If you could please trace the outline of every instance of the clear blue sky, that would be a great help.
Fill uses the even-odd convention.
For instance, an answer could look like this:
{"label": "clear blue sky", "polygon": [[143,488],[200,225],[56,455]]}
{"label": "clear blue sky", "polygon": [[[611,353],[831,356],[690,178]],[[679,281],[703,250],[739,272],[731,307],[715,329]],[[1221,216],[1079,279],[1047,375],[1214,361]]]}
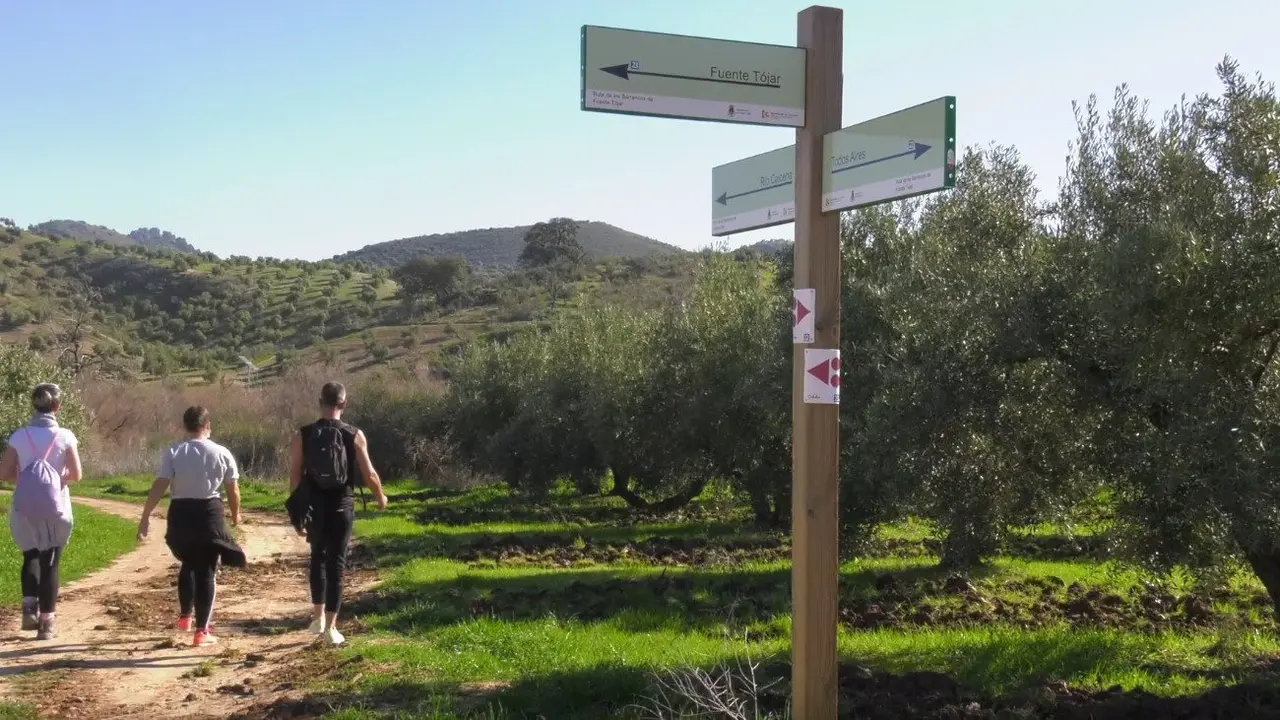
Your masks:
{"label": "clear blue sky", "polygon": [[[560,215],[604,221],[687,248],[710,244],[710,171],[713,166],[792,143],[793,130],[585,113],[579,109],[579,29],[583,23],[774,43],[795,43],[795,14],[809,3],[780,0],[224,0],[215,3],[161,0],[0,0],[0,213],[25,225],[55,218],[80,219],[126,232],[141,225],[166,228],[217,254],[269,255],[318,259],[374,242],[419,234],[530,223]],[[1271,80],[1280,75],[1280,4],[1258,0],[1078,0],[1068,3],[997,0],[853,0],[828,3],[845,9],[845,125],[947,94],[957,95],[959,144],[1009,143],[1018,146],[1048,189],[1054,188],[1073,129],[1070,103],[1096,91],[1106,100],[1122,81],[1163,110],[1181,95],[1216,89],[1213,66],[1226,53]],[[786,227],[730,237],[730,245],[792,234]]]}

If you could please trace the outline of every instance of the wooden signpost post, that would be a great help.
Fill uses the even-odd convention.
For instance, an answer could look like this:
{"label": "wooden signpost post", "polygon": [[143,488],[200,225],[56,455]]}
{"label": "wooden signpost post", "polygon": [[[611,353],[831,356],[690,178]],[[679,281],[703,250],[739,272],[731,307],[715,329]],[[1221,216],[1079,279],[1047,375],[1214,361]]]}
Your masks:
{"label": "wooden signpost post", "polygon": [[797,46],[771,45],[589,26],[582,28],[582,110],[795,128],[796,144],[712,169],[712,235],[726,235],[794,221],[795,300],[792,403],[793,425],[792,712],[803,720],[835,720],[838,708],[837,648],[838,516],[841,260],[839,211],[955,187],[955,98],[947,97],[842,129],[843,11],[816,5],[798,13]]}

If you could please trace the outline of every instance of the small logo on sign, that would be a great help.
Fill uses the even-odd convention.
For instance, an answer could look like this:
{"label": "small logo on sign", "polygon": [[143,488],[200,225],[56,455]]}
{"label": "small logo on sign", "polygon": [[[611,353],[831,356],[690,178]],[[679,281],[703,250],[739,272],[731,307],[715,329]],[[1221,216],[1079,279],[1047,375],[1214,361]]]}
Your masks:
{"label": "small logo on sign", "polygon": [[637,60],[633,60],[629,62],[629,69],[635,71],[640,70],[640,62]]}

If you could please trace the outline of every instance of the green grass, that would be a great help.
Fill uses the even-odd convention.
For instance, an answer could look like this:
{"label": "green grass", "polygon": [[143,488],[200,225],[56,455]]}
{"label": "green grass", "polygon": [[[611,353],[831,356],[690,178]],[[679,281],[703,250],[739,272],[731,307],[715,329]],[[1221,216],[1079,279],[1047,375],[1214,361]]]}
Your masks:
{"label": "green grass", "polygon": [[[789,566],[785,552],[756,560],[748,549],[718,565],[656,567],[647,561],[646,547],[690,548],[703,543],[769,544],[772,535],[743,526],[741,514],[712,507],[695,508],[684,522],[625,522],[631,515],[613,499],[532,504],[499,489],[412,492],[402,486],[388,514],[363,514],[356,528],[365,560],[379,568],[385,582],[373,596],[351,601],[347,615],[358,616],[369,633],[352,635],[351,666],[313,689],[343,709],[332,717],[426,716],[599,718],[636,716],[627,708],[652,686],[654,673],[665,669],[737,663],[746,655],[773,663],[788,657],[790,636]],[[842,608],[848,612],[891,601],[883,587],[887,577],[913,589],[944,618],[933,625],[898,622],[869,629],[845,618],[838,637],[842,660],[894,673],[941,672],[988,696],[1024,697],[1049,680],[1094,689],[1121,687],[1180,697],[1257,676],[1256,662],[1280,655],[1256,581],[1238,578],[1232,596],[1215,601],[1225,618],[1215,625],[1126,626],[1130,616],[1079,623],[1052,614],[1028,625],[1014,616],[967,621],[962,613],[985,602],[1032,608],[1047,585],[1059,587],[1060,605],[1088,590],[1131,599],[1151,577],[1083,557],[1001,557],[966,578],[975,601],[937,590],[948,578],[927,549],[907,553],[879,552],[841,565]],[[883,528],[880,536],[925,544],[932,531],[920,522]],[[1180,599],[1195,589],[1186,578],[1170,578],[1161,585]],[[1018,536],[1053,539],[1056,529],[1042,526],[1022,529]],[[591,552],[619,552],[627,547],[630,557],[591,557]]]}
{"label": "green grass", "polygon": [[[742,511],[722,502],[700,502],[675,519],[639,521],[613,497],[579,501],[562,494],[542,503],[529,501],[498,487],[462,492],[392,484],[389,512],[358,512],[358,560],[377,569],[383,581],[376,592],[349,600],[345,612],[352,647],[337,653],[344,663],[317,677],[308,690],[338,718],[409,717],[448,718],[551,717],[570,719],[638,717],[633,705],[652,688],[655,674],[680,667],[733,665],[748,657],[764,662],[762,672],[785,675],[791,632],[788,550],[783,535],[750,528]],[[1185,577],[1155,579],[1081,555],[1036,556],[1034,545],[1019,545],[1026,554],[1001,557],[960,579],[938,570],[932,528],[913,520],[880,529],[887,542],[841,564],[841,625],[838,639],[841,661],[892,673],[939,672],[988,697],[1027,698],[1050,680],[1092,690],[1119,686],[1169,696],[1194,696],[1218,686],[1260,678],[1260,663],[1280,657],[1265,598],[1253,577],[1238,576],[1229,592],[1212,597],[1213,620],[1194,624],[1177,607],[1199,590]],[[141,503],[150,484],[146,477],[85,482],[84,493]],[[1137,599],[1151,580],[1177,601],[1166,624],[1145,619]],[[282,485],[244,483],[245,507],[280,512],[285,493]],[[1068,617],[1063,609],[1092,592],[1124,604],[1115,616]],[[908,610],[930,607],[932,620],[912,620],[905,613],[881,625],[869,621],[872,611],[892,606],[897,596]],[[1022,529],[1014,536],[1054,541],[1062,529],[1040,526]],[[1010,611],[971,619],[974,609],[1001,605]],[[1044,601],[1057,610],[1026,614]],[[1098,528],[1072,528],[1073,536],[1088,536]]]}
{"label": "green grass", "polygon": [[[75,495],[143,504],[149,494],[154,478],[143,476],[125,476],[110,478],[99,478],[82,481],[74,490]],[[241,492],[242,509],[269,512],[283,512],[284,503],[288,496],[287,484],[283,482],[270,482],[254,481],[242,479],[239,483]],[[167,495],[161,506],[167,505]]]}
{"label": "green grass", "polygon": [[[107,566],[117,557],[132,550],[136,545],[136,523],[80,505],[75,506],[75,525],[72,536],[61,561],[60,578],[62,583],[68,583]],[[6,532],[0,552],[0,575],[5,581],[0,584],[0,605],[13,605],[21,602],[22,592],[18,582],[22,556]],[[7,518],[10,506],[8,497],[0,497],[0,513]],[[0,719],[4,717],[0,709]]]}
{"label": "green grass", "polygon": [[0,720],[35,720],[40,717],[35,707],[25,703],[0,702]]}

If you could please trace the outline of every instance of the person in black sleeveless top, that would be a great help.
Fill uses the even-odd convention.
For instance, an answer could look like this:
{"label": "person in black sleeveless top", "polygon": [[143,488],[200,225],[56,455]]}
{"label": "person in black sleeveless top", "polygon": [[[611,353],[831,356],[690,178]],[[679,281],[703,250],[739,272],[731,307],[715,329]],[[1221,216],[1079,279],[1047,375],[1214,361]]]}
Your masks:
{"label": "person in black sleeveless top", "polygon": [[311,547],[309,577],[314,614],[310,630],[335,646],[345,641],[335,626],[341,602],[346,559],[354,521],[354,490],[361,476],[376,497],[379,509],[385,510],[387,501],[380,479],[370,460],[366,438],[360,430],[342,421],[341,416],[347,401],[345,386],[330,381],[321,388],[321,417],[316,422],[302,427],[291,443],[291,489],[295,491],[304,483],[309,502],[309,518],[306,524],[305,534]]}

